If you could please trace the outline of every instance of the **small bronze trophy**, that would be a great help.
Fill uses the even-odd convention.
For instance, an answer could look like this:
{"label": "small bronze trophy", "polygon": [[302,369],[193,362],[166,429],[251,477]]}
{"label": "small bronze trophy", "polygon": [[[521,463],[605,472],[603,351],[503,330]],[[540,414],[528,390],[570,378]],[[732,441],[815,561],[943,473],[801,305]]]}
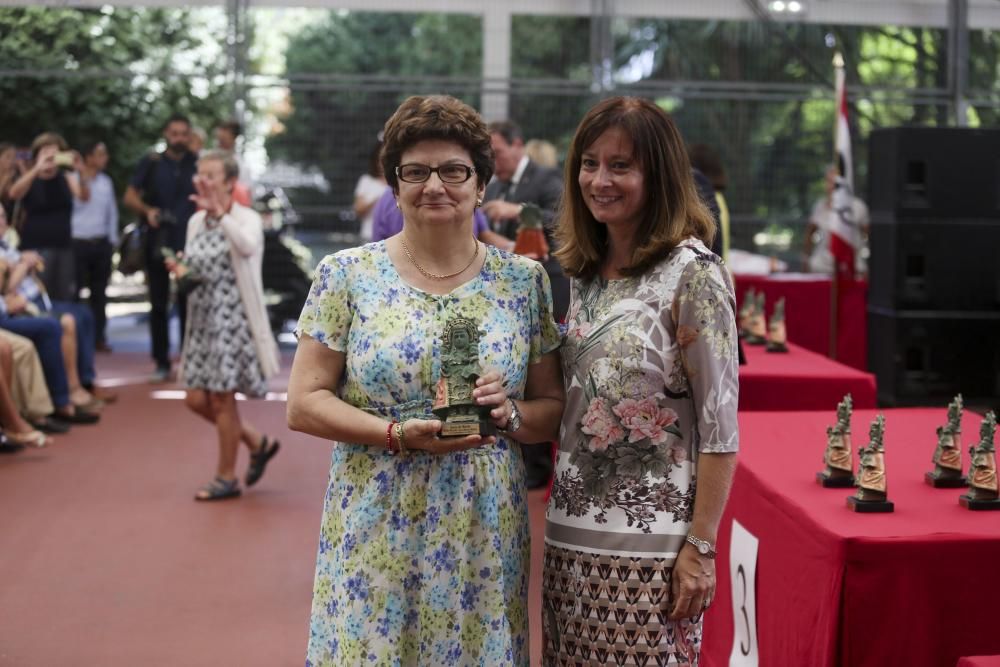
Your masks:
{"label": "small bronze trophy", "polygon": [[746,343],[753,345],[763,345],[766,341],[765,304],[765,293],[762,291],[757,293],[755,301],[755,305],[748,319],[748,329],[746,337]]}
{"label": "small bronze trophy", "polygon": [[961,434],[961,419],[963,408],[962,394],[958,394],[948,406],[948,420],[946,425],[937,427],[937,445],[932,460],[935,465],[935,470],[925,473],[925,482],[936,488],[958,488],[967,486],[967,480],[962,473]]}
{"label": "small bronze trophy", "polygon": [[970,510],[1000,510],[1000,504],[998,484],[994,438],[997,425],[995,413],[991,410],[985,416],[980,429],[980,442],[970,447],[971,464],[968,479],[969,492],[959,497],[959,504]]}
{"label": "small bronze trophy", "polygon": [[744,295],[744,300],[739,312],[738,327],[739,338],[745,338],[749,330],[750,318],[755,308],[755,291],[752,287],[747,289]]}
{"label": "small bronze trophy", "polygon": [[827,437],[827,443],[824,455],[825,469],[815,474],[818,483],[827,488],[846,488],[854,486],[854,482],[851,443],[851,430],[852,400],[851,395],[847,393],[837,407],[837,421],[835,425],[826,429]]}
{"label": "small bronze trophy", "polygon": [[544,233],[542,211],[537,205],[528,203],[523,205],[518,217],[519,221],[513,252],[517,254],[541,261],[547,259],[549,254],[549,246]]}
{"label": "small bronze trophy", "polygon": [[490,406],[477,406],[472,395],[476,381],[480,375],[479,352],[479,331],[474,321],[458,316],[447,321],[443,338],[443,349],[441,355],[441,376],[438,381],[432,411],[443,423],[440,433],[441,437],[450,437],[470,435],[495,435],[496,429],[490,418]]}
{"label": "small bronze trophy", "polygon": [[887,500],[886,481],[884,458],[884,441],[885,418],[880,413],[870,425],[870,442],[859,450],[860,461],[857,482],[858,490],[856,494],[847,498],[847,507],[853,511],[863,513],[872,513],[893,512],[894,504]]}
{"label": "small bronze trophy", "polygon": [[767,340],[766,351],[771,352],[788,352],[784,309],[785,303],[785,298],[781,297],[776,301],[774,310],[768,326],[768,336]]}

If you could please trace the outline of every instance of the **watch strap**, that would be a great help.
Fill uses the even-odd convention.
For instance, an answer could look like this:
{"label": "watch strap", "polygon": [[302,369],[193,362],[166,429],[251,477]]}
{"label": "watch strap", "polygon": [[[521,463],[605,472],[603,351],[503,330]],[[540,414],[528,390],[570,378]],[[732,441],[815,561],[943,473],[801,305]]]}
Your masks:
{"label": "watch strap", "polygon": [[710,558],[715,558],[716,552],[714,545],[707,541],[687,534],[686,538],[686,542],[689,543],[697,549],[700,554]]}

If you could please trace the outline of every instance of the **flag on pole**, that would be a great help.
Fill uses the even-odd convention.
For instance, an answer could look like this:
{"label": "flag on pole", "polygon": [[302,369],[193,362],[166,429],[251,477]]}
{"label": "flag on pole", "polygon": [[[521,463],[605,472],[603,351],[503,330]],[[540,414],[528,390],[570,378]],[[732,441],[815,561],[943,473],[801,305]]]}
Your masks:
{"label": "flag on pole", "polygon": [[834,277],[838,279],[853,279],[855,275],[855,254],[859,249],[861,242],[860,230],[854,212],[853,168],[843,59],[838,52],[835,59],[836,95],[836,114],[834,132],[836,180],[830,203],[829,237],[830,249],[834,262]]}

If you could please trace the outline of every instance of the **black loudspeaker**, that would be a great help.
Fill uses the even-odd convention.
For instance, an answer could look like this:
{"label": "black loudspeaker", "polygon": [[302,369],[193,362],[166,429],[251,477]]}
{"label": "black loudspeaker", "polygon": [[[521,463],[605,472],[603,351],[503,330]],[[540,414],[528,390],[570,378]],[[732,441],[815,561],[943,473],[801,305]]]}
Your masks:
{"label": "black loudspeaker", "polygon": [[1000,311],[1000,219],[918,218],[901,218],[880,213],[873,216],[870,230],[869,291],[869,305],[886,309],[921,310]]}
{"label": "black loudspeaker", "polygon": [[1000,218],[1000,130],[992,129],[913,127],[874,129],[869,138],[869,209],[874,213],[888,213],[900,218],[910,216],[921,218]]}
{"label": "black loudspeaker", "polygon": [[870,307],[868,319],[868,355],[870,368],[877,376],[877,392],[880,405],[898,405],[926,403],[942,403],[961,391],[967,403],[979,400],[995,400],[1000,394],[1000,313],[912,312],[892,312]]}

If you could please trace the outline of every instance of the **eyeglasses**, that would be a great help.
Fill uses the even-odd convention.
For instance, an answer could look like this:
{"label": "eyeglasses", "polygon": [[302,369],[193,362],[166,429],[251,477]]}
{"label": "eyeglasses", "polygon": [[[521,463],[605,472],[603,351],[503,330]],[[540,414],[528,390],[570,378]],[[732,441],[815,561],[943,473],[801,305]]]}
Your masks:
{"label": "eyeglasses", "polygon": [[432,173],[437,173],[442,182],[452,184],[464,183],[470,179],[475,172],[475,168],[460,163],[442,165],[436,168],[418,163],[409,163],[395,167],[395,173],[400,180],[409,183],[423,183],[427,181]]}

